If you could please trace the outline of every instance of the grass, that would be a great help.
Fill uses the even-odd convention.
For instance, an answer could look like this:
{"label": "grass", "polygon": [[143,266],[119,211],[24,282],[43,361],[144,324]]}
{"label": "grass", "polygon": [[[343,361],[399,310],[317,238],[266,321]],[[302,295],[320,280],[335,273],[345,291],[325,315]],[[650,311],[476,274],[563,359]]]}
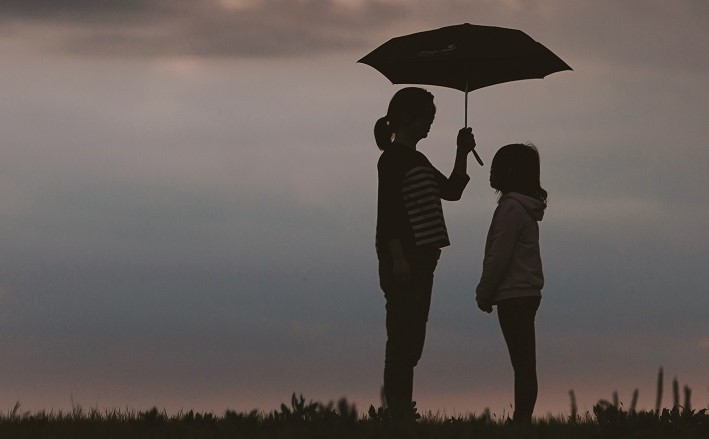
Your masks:
{"label": "grass", "polygon": [[[371,406],[366,414],[360,414],[355,407],[343,399],[336,403],[306,402],[305,397],[293,395],[290,402],[271,412],[252,411],[240,413],[228,410],[219,416],[211,413],[180,412],[171,415],[156,408],[146,411],[90,410],[86,412],[78,407],[69,412],[22,412],[18,402],[10,413],[0,414],[0,438],[107,438],[206,438],[275,439],[344,439],[404,437],[396,432],[397,426],[391,422],[386,408]],[[692,410],[690,401],[691,391],[685,386],[685,405],[679,405],[679,387],[675,379],[673,386],[674,403],[672,407],[647,411],[636,411],[637,393],[636,389],[629,409],[625,410],[614,392],[613,402],[602,400],[595,405],[592,413],[577,414],[574,395],[571,391],[571,415],[538,419],[530,426],[511,424],[508,420],[491,417],[488,411],[479,416],[446,417],[430,413],[418,415],[416,423],[406,431],[407,437],[453,439],[474,438],[626,438],[649,439],[658,438],[709,439],[709,416],[706,409]],[[661,401],[661,377],[658,389],[658,401]]]}

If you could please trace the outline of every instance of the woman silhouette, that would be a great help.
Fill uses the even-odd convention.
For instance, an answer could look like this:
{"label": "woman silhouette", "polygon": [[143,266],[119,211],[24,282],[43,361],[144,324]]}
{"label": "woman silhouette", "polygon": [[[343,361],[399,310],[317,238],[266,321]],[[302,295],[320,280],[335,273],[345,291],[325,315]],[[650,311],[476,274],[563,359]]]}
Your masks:
{"label": "woman silhouette", "polygon": [[482,275],[476,291],[478,308],[490,314],[493,305],[497,306],[498,318],[508,349],[514,372],[514,394],[515,404],[513,421],[523,423],[530,423],[538,392],[537,386],[534,321],[541,299],[541,290],[544,284],[539,244],[539,222],[543,217],[547,203],[547,191],[540,186],[540,161],[537,148],[530,144],[512,144],[501,147],[493,158],[490,174],[490,185],[501,194],[487,237]]}
{"label": "woman silhouette", "polygon": [[432,94],[422,88],[410,87],[399,90],[391,99],[386,116],[377,121],[374,130],[377,145],[383,151],[378,162],[378,204],[376,238],[380,284],[386,299],[386,322],[387,336],[384,373],[384,390],[386,402],[392,417],[402,420],[413,420],[412,400],[414,368],[422,355],[431,298],[433,275],[442,247],[450,245],[440,200],[459,200],[470,178],[466,172],[468,155],[476,145],[470,128],[460,129],[457,138],[457,151],[453,170],[449,178],[440,173],[416,147],[418,142],[427,136],[435,116],[435,107]]}

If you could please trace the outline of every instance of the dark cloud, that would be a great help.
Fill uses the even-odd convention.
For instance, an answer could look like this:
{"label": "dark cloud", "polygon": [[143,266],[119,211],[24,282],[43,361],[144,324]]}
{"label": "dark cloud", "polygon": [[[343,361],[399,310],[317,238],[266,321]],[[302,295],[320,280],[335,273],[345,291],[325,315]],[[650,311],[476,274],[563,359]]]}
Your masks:
{"label": "dark cloud", "polygon": [[[656,0],[642,2],[635,0],[618,5],[607,0],[590,3],[576,2],[570,5],[556,0],[531,0],[524,2],[475,2],[459,0],[442,0],[434,4],[427,0],[411,0],[405,3],[382,0],[353,1],[351,6],[337,0],[128,0],[124,1],[96,0],[39,1],[1,0],[0,5],[0,33],[13,29],[15,33],[48,49],[94,56],[148,57],[163,56],[246,57],[304,55],[357,48],[365,50],[396,34],[464,22],[519,28],[550,47],[572,65],[580,59],[645,66],[663,65],[672,70],[706,68],[706,57],[699,56],[707,36],[706,20],[709,15],[709,7],[706,2],[687,0],[669,3]],[[576,54],[576,59],[566,59],[570,53]]]}
{"label": "dark cloud", "polygon": [[0,3],[0,21],[15,25],[19,33],[24,26],[34,27],[34,40],[48,48],[89,55],[128,56],[183,56],[238,57],[298,55],[358,47],[364,44],[371,32],[383,29],[389,23],[404,15],[401,7],[377,1],[370,1],[354,6],[348,6],[329,0],[265,0],[240,3],[216,0],[195,2],[158,0],[148,1],[130,0],[125,2],[77,0],[62,2],[43,1],[33,2],[10,0]]}
{"label": "dark cloud", "polygon": [[[58,2],[51,0],[36,0],[29,2],[21,0],[2,0],[0,4],[0,10],[5,18],[11,17],[28,20],[50,20],[54,21],[61,20],[78,21],[95,20],[101,17],[120,16],[128,17],[135,16],[149,12],[164,9],[169,3],[162,0],[147,1],[143,0],[123,0],[119,2],[108,0],[65,0]],[[181,2],[176,0],[175,5]]]}

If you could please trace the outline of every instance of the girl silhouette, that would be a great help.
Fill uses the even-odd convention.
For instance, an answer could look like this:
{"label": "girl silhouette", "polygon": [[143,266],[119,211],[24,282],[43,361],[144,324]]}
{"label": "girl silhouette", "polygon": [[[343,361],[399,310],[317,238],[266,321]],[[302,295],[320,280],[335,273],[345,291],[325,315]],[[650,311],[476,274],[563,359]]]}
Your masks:
{"label": "girl silhouette", "polygon": [[478,308],[490,314],[493,305],[497,306],[498,319],[507,345],[514,372],[514,394],[515,404],[513,421],[523,423],[530,423],[537,396],[537,386],[534,321],[541,299],[541,292],[544,282],[539,244],[539,229],[538,222],[542,220],[547,203],[547,192],[540,186],[540,162],[537,148],[530,144],[510,144],[501,148],[493,158],[490,174],[490,185],[501,194],[487,237],[482,275],[476,291]]}

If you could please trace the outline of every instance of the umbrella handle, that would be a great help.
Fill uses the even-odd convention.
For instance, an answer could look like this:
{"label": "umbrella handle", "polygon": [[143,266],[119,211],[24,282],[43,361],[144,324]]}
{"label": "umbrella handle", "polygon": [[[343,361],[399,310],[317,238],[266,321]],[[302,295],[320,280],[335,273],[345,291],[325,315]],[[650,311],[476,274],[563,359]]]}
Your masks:
{"label": "umbrella handle", "polygon": [[478,163],[482,166],[484,165],[481,159],[475,150],[473,149],[472,151]]}
{"label": "umbrella handle", "polygon": [[[468,83],[466,79],[465,101],[465,128],[468,128],[467,117],[468,119]],[[472,151],[476,159],[480,166],[483,166],[483,163],[481,159],[475,150],[474,148]]]}

